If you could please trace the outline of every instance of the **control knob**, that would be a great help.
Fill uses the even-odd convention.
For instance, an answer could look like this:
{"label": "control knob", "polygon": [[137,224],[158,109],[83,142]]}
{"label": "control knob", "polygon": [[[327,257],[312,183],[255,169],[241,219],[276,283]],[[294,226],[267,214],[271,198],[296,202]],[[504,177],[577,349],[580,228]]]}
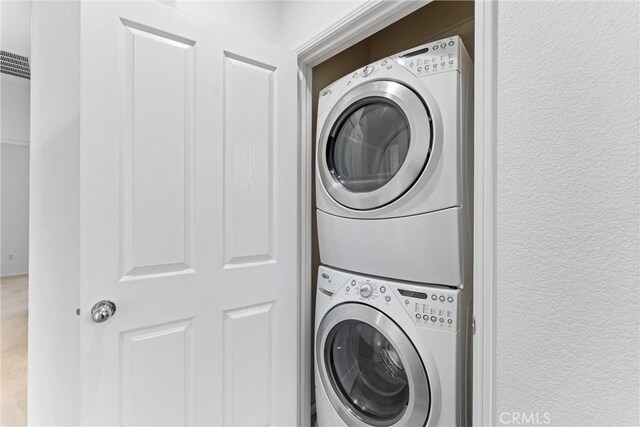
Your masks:
{"label": "control knob", "polygon": [[364,77],[368,77],[374,70],[374,69],[370,64],[363,69],[363,75]]}
{"label": "control knob", "polygon": [[360,295],[365,298],[367,298],[371,296],[373,291],[372,286],[368,284],[363,284],[360,288]]}

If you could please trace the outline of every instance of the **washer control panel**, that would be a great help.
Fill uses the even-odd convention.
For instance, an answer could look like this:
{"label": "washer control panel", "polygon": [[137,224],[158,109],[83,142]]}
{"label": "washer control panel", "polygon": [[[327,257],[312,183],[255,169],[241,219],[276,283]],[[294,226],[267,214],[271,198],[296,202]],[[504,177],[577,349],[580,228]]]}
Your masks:
{"label": "washer control panel", "polygon": [[458,295],[459,291],[446,288],[407,286],[398,285],[395,289],[400,300],[403,306],[416,325],[448,331],[457,331],[457,317]]}
{"label": "washer control panel", "polygon": [[373,301],[387,294],[387,287],[383,284],[372,279],[366,278],[361,278],[352,278],[342,289],[345,295],[350,295],[357,298],[362,301]]}
{"label": "washer control panel", "polygon": [[459,52],[461,44],[461,39],[457,36],[447,38],[429,43],[403,52],[391,58],[418,77],[454,70],[458,70],[459,58]]}
{"label": "washer control panel", "polygon": [[387,280],[381,278],[357,276],[347,272],[320,267],[317,285],[318,296],[332,299],[337,297],[345,301],[357,301],[375,306],[385,313],[388,309],[399,310],[399,304],[416,325],[429,328],[453,332],[458,330],[458,306],[462,290],[440,286],[411,284]]}

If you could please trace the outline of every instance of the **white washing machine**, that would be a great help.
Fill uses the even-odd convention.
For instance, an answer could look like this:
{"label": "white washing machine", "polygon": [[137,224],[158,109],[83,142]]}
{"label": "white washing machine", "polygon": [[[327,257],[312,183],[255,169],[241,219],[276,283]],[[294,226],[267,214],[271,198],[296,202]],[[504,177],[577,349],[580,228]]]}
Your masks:
{"label": "white washing machine", "polygon": [[335,267],[396,279],[461,287],[471,281],[472,264],[473,64],[460,39],[456,36],[418,47],[373,63],[346,76],[321,91],[318,106],[316,160],[316,188],[318,233],[321,263]]}
{"label": "white washing machine", "polygon": [[471,424],[471,288],[423,286],[358,275],[320,266],[318,280],[315,332],[315,378],[318,427],[333,426],[467,426]]}

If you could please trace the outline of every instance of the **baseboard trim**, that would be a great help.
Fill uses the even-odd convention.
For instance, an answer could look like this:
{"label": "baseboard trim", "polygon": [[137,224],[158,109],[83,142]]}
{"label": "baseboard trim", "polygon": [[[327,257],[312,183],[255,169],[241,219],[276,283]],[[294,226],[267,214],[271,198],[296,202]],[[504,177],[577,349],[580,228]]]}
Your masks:
{"label": "baseboard trim", "polygon": [[27,275],[29,274],[28,271],[27,272],[23,272],[4,274],[0,275],[0,278],[5,278],[18,276]]}
{"label": "baseboard trim", "polygon": [[13,139],[14,138],[1,137],[0,142],[3,144],[7,144],[12,145],[23,146],[29,148],[30,146],[29,140]]}

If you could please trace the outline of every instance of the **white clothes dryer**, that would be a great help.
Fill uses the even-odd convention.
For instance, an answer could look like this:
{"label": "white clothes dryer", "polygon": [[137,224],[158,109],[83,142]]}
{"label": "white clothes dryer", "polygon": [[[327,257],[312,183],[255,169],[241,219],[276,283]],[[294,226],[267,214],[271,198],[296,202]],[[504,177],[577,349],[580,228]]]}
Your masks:
{"label": "white clothes dryer", "polygon": [[355,274],[320,266],[318,278],[315,331],[315,373],[316,403],[318,426],[449,426],[464,427],[471,424],[471,292],[470,288],[422,286]]}
{"label": "white clothes dryer", "polygon": [[316,159],[316,189],[318,233],[321,263],[339,268],[396,279],[461,287],[470,282],[472,246],[473,102],[473,64],[458,36],[417,47],[371,64],[344,77],[321,91],[318,108]]}

